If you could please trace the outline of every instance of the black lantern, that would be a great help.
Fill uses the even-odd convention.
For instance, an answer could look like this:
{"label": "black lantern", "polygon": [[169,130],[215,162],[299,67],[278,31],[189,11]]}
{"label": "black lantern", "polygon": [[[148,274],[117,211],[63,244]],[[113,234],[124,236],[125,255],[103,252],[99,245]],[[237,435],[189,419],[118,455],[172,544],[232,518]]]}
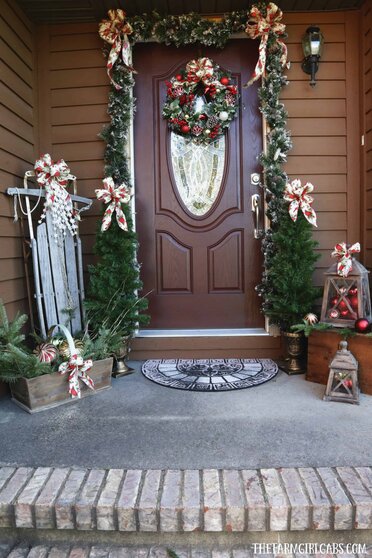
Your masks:
{"label": "black lantern", "polygon": [[304,55],[304,59],[302,63],[302,68],[304,72],[311,75],[310,84],[313,88],[316,84],[315,75],[318,70],[319,62],[323,50],[324,38],[318,26],[312,26],[307,29],[305,34],[302,39],[302,44]]}

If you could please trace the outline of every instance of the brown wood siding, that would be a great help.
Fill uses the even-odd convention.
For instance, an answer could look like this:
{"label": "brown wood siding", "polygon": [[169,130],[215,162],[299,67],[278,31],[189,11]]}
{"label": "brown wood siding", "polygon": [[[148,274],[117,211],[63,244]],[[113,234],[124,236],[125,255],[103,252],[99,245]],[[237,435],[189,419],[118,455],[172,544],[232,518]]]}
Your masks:
{"label": "brown wood siding", "polygon": [[367,0],[364,4],[361,11],[362,15],[361,20],[361,35],[362,39],[361,52],[362,82],[361,81],[362,101],[362,121],[364,140],[364,146],[362,160],[363,186],[362,191],[362,201],[364,209],[362,217],[362,222],[364,237],[364,256],[365,262],[368,268],[372,269],[372,0]]}
{"label": "brown wood siding", "polygon": [[[289,115],[288,126],[292,133],[293,149],[290,153],[286,169],[291,179],[298,177],[303,181],[309,181],[315,185],[314,205],[318,218],[318,227],[314,232],[314,238],[318,241],[320,257],[315,274],[315,284],[323,285],[323,272],[331,263],[330,253],[336,242],[360,242],[360,207],[359,186],[360,182],[359,69],[359,15],[356,11],[335,13],[285,14],[288,36],[287,42],[291,67],[287,73],[290,83],[284,90],[282,97]],[[317,84],[313,89],[309,84],[309,76],[302,71],[301,64],[303,57],[301,39],[308,26],[313,24],[319,25],[325,37],[324,52],[317,75]]]}
{"label": "brown wood siding", "polygon": [[[102,42],[97,33],[97,26],[93,24],[74,25],[76,24],[44,26],[39,28],[38,39],[39,64],[42,68],[39,73],[40,103],[44,108],[43,113],[40,118],[40,151],[49,151],[54,159],[64,158],[73,172],[78,178],[78,194],[94,198],[94,190],[101,186],[104,165],[103,161],[104,143],[98,136],[104,126],[109,120],[107,109],[109,87],[104,58],[102,52]],[[91,211],[83,216],[80,231],[83,245],[85,266],[93,261],[93,246],[100,206],[96,203]]]}
{"label": "brown wood siding", "polygon": [[27,311],[27,294],[22,252],[22,239],[19,223],[13,223],[13,209],[12,200],[4,193],[8,187],[22,186],[24,172],[32,167],[35,157],[35,123],[36,119],[35,68],[34,27],[13,1],[1,0],[0,5],[0,296],[6,304],[9,315],[13,316],[18,311]]}

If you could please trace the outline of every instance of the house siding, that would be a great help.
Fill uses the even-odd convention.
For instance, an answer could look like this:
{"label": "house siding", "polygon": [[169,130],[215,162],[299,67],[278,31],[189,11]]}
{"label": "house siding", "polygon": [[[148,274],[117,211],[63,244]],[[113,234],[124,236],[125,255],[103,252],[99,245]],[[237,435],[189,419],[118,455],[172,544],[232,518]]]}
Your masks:
{"label": "house siding", "polygon": [[364,146],[362,160],[363,185],[362,190],[362,201],[364,209],[362,222],[364,237],[364,259],[367,267],[372,270],[372,0],[367,0],[362,7],[361,30],[362,43],[361,56],[361,63],[362,73],[361,80],[362,102],[362,127],[364,138]]}
{"label": "house siding", "polygon": [[[330,254],[336,242],[360,242],[360,165],[359,40],[359,12],[339,12],[334,13],[313,13],[289,14],[285,16],[288,35],[287,42],[291,67],[287,74],[290,82],[283,92],[282,97],[289,115],[288,126],[292,133],[293,149],[289,155],[286,170],[291,179],[297,177],[314,185],[314,206],[318,219],[318,227],[314,232],[314,238],[319,243],[318,250],[320,256],[314,278],[316,285],[323,285],[323,273],[331,263]],[[325,37],[324,52],[316,75],[317,83],[313,89],[309,84],[310,77],[302,71],[301,64],[303,57],[301,39],[308,26],[318,24]]]}
{"label": "house siding", "polygon": [[13,223],[13,207],[10,199],[5,193],[7,187],[22,186],[24,172],[32,167],[35,156],[36,134],[35,123],[37,119],[36,111],[35,78],[35,51],[32,25],[14,2],[3,0],[0,3],[0,297],[5,302],[9,315],[13,316],[18,311],[27,311],[27,292],[23,259],[20,223]]}

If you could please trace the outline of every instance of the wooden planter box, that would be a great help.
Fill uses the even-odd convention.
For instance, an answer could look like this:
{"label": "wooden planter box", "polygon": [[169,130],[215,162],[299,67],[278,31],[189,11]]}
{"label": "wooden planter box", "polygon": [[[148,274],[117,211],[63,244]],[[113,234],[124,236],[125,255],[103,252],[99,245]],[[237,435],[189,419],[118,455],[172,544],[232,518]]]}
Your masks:
{"label": "wooden planter box", "polygon": [[[306,377],[307,380],[323,384],[327,383],[329,371],[329,364],[338,349],[339,343],[343,338],[337,332],[318,332],[314,331],[309,337],[308,348],[308,361]],[[348,348],[356,358],[359,364],[359,384],[362,393],[372,395],[372,338],[358,333],[355,337],[348,338]]]}
{"label": "wooden planter box", "polygon": [[[73,402],[79,400],[76,398],[72,399],[68,391],[68,375],[55,372],[54,373],[37,377],[31,379],[21,378],[11,385],[12,400],[22,408],[31,414],[37,412],[64,404]],[[112,372],[113,358],[111,357],[106,359],[95,361],[89,375],[93,380],[96,387],[94,391],[87,387],[84,383],[80,381],[81,393],[82,398],[96,393],[111,387],[111,376]]]}

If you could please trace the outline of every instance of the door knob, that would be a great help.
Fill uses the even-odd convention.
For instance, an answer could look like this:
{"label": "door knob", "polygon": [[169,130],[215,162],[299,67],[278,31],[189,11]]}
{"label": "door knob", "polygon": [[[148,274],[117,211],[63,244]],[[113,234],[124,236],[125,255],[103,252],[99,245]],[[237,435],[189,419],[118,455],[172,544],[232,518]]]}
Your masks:
{"label": "door knob", "polygon": [[256,193],[251,196],[251,208],[253,213],[255,225],[254,232],[254,237],[255,239],[259,239],[263,236],[263,232],[264,232],[260,227],[260,212],[261,200],[260,195]]}

